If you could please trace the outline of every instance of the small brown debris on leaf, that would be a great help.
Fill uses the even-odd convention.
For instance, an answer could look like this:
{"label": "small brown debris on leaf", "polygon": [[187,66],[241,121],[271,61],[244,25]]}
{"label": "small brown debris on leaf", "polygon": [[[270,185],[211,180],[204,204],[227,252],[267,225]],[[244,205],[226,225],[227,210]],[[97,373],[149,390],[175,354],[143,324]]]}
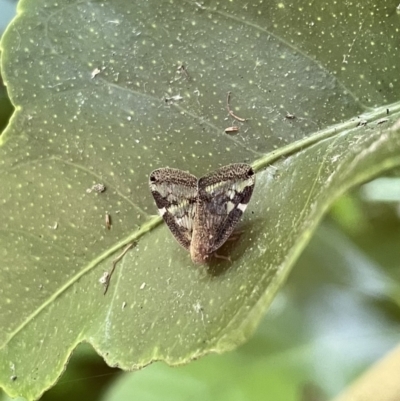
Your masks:
{"label": "small brown debris on leaf", "polygon": [[106,227],[109,231],[111,228],[111,223],[112,225],[111,218],[110,214],[106,213],[105,216],[105,221]]}
{"label": "small brown debris on leaf", "polygon": [[239,131],[239,127],[237,126],[232,126],[225,128],[225,133],[229,134],[238,132]]}
{"label": "small brown debris on leaf", "polygon": [[116,265],[123,257],[128,251],[130,249],[137,243],[133,242],[129,244],[128,244],[118,256],[113,260],[113,264],[112,268],[110,272],[105,272],[100,280],[100,281],[105,287],[104,292],[104,296],[107,292],[111,279],[112,275],[115,271]]}
{"label": "small brown debris on leaf", "polygon": [[99,183],[96,183],[98,184],[94,184],[91,188],[89,188],[85,191],[88,193],[94,192],[101,193],[105,191],[106,189],[106,188],[103,184]]}
{"label": "small brown debris on leaf", "polygon": [[237,120],[241,122],[245,122],[246,120],[246,119],[239,117],[233,113],[233,112],[230,108],[230,97],[231,93],[230,90],[227,94],[227,110],[230,116]]}

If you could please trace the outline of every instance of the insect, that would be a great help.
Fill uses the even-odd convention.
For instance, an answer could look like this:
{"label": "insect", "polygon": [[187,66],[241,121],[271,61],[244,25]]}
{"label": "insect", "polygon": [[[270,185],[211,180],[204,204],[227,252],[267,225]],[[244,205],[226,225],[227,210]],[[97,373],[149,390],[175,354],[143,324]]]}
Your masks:
{"label": "insect", "polygon": [[150,188],[156,204],[163,219],[179,244],[189,251],[193,262],[197,264],[203,264],[207,262],[211,254],[223,245],[232,233],[236,225],[247,206],[252,194],[255,183],[255,174],[250,164],[238,163],[222,167],[200,178],[178,169],[162,168],[155,170],[150,174],[149,181]]}

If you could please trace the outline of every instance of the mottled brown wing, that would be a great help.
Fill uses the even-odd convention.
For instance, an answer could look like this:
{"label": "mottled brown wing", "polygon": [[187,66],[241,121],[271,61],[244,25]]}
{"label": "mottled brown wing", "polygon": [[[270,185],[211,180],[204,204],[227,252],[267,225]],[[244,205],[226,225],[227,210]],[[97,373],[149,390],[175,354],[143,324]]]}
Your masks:
{"label": "mottled brown wing", "polygon": [[160,168],[151,173],[149,179],[149,185],[160,214],[162,216],[168,227],[178,242],[189,251],[192,237],[194,218],[196,211],[197,189],[197,178],[189,173],[177,169],[167,168]]}
{"label": "mottled brown wing", "polygon": [[238,163],[225,166],[199,179],[198,186],[198,213],[204,213],[201,220],[206,222],[209,235],[209,253],[213,252],[223,245],[232,233],[238,221],[245,210],[251,198],[255,182],[255,173],[250,165]]}

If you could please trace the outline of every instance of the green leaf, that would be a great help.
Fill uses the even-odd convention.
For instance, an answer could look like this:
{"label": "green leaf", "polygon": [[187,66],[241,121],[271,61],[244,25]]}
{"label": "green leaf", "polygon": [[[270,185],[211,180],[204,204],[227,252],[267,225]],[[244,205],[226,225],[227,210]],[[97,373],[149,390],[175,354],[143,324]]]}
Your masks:
{"label": "green leaf", "polygon": [[[89,341],[110,365],[128,369],[137,369],[159,359],[177,365],[211,352],[224,352],[249,338],[330,203],[350,187],[400,163],[399,128],[390,129],[400,114],[396,96],[400,85],[393,66],[397,65],[396,12],[368,1],[359,6],[343,5],[346,17],[330,3],[316,12],[310,4],[295,10],[272,2],[230,2],[223,5],[205,2],[126,1],[78,3],[24,0],[19,5],[19,13],[2,38],[2,71],[16,112],[0,140],[1,208],[0,253],[1,257],[0,338],[0,383],[10,395],[35,399],[60,376],[72,350],[82,341]],[[152,169],[166,165],[187,170],[199,176],[225,164],[245,161],[253,163],[258,175],[253,199],[240,227],[244,232],[239,240],[222,247],[221,253],[231,255],[232,263],[215,259],[208,269],[193,266],[188,253],[179,247],[156,213],[146,181]],[[119,262],[106,297],[98,280],[110,268],[115,257],[132,241],[136,244]],[[227,115],[226,92],[232,91],[231,107],[235,114],[248,120],[242,124]],[[239,135],[229,136],[223,130],[234,123],[241,126]],[[106,192],[86,191],[99,183],[106,185]],[[112,216],[112,230],[105,228],[105,214]],[[385,46],[374,42],[377,34]],[[187,73],[177,70],[183,63]]]}
{"label": "green leaf", "polygon": [[[122,400],[135,398],[146,401],[163,399],[180,400],[251,400],[270,399],[276,401],[327,400],[339,393],[384,352],[398,343],[399,321],[378,303],[393,294],[394,283],[384,272],[383,267],[371,259],[335,226],[324,223],[319,229],[297,262],[295,269],[271,306],[271,311],[261,322],[254,336],[245,344],[233,352],[220,356],[210,356],[192,364],[172,369],[164,364],[158,363],[139,372],[124,374],[112,383],[108,390],[103,393],[102,401]],[[313,392],[321,395],[312,397]],[[399,294],[398,284],[395,291]],[[96,387],[96,383],[88,387]]]}

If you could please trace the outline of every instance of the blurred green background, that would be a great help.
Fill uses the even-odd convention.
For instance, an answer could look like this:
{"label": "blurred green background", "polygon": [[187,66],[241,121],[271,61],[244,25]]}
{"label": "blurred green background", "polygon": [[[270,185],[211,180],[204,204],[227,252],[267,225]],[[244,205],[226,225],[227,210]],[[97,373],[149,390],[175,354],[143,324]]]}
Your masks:
{"label": "blurred green background", "polygon": [[[13,110],[12,106],[7,95],[6,89],[5,89],[0,70],[0,133],[3,131],[8,122]],[[7,25],[14,16],[16,11],[16,1],[6,0],[0,0],[0,36],[3,33]]]}
{"label": "blurred green background", "polygon": [[[400,171],[392,171],[386,178],[380,178],[355,189],[336,202],[298,261],[283,290],[279,293],[265,318],[250,341],[233,352],[223,355],[211,355],[184,367],[171,368],[163,363],[156,363],[138,372],[127,373],[108,367],[89,345],[83,344],[76,350],[58,384],[42,396],[42,400],[175,400],[237,400],[312,401],[327,400],[334,396],[377,360],[396,345],[400,324],[398,281],[400,277]],[[5,129],[13,111],[6,89],[0,79],[0,133]],[[0,34],[15,14],[16,1],[0,0]],[[2,393],[0,400],[9,399]]]}

